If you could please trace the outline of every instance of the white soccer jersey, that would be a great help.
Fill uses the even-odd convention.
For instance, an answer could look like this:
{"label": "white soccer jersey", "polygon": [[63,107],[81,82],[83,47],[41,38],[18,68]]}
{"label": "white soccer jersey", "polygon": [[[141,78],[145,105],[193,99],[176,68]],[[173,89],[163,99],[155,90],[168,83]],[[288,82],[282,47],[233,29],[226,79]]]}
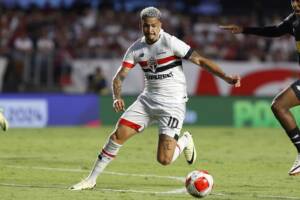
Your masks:
{"label": "white soccer jersey", "polygon": [[182,59],[190,56],[192,51],[190,46],[177,38],[161,30],[159,40],[150,45],[145,42],[145,36],[136,41],[127,51],[123,59],[122,67],[133,68],[137,64],[139,64],[144,72],[145,78],[145,88],[143,94],[158,102],[187,102],[186,81],[182,66]]}

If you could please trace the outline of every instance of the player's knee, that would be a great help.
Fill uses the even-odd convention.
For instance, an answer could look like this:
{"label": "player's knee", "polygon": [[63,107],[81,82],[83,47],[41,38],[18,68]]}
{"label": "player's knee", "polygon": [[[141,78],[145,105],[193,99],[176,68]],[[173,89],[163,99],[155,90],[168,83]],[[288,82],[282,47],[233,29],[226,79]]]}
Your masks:
{"label": "player's knee", "polygon": [[130,129],[127,128],[122,126],[118,126],[120,127],[117,127],[111,135],[110,138],[111,139],[115,142],[119,144],[122,144],[126,142],[133,134],[130,130]]}
{"label": "player's knee", "polygon": [[171,160],[169,159],[158,159],[158,162],[162,165],[166,166],[171,164]]}
{"label": "player's knee", "polygon": [[278,114],[285,111],[284,110],[284,109],[278,101],[274,100],[271,105],[271,109],[274,114]]}
{"label": "player's knee", "polygon": [[162,165],[166,166],[171,164],[172,160],[172,158],[170,158],[162,156],[158,156],[157,159],[158,162]]}
{"label": "player's knee", "polygon": [[110,139],[119,144],[123,144],[125,141],[125,137],[122,135],[126,134],[121,131],[123,130],[119,130],[118,128],[111,134]]}
{"label": "player's knee", "polygon": [[114,132],[110,135],[110,139],[115,142],[119,139],[118,138],[116,134],[116,132]]}

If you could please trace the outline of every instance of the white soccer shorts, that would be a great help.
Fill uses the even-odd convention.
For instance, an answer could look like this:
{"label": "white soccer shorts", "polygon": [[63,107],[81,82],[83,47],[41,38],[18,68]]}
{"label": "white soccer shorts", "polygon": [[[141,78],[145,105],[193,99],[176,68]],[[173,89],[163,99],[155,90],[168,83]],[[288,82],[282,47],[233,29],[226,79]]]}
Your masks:
{"label": "white soccer shorts", "polygon": [[124,112],[119,121],[119,124],[124,125],[130,127],[134,129],[138,132],[141,132],[152,123],[157,122],[159,127],[159,134],[164,134],[174,138],[177,140],[180,134],[182,128],[185,115],[186,107],[185,102],[181,103],[165,103],[155,102],[148,97],[144,96],[145,95],[140,95],[136,101]]}

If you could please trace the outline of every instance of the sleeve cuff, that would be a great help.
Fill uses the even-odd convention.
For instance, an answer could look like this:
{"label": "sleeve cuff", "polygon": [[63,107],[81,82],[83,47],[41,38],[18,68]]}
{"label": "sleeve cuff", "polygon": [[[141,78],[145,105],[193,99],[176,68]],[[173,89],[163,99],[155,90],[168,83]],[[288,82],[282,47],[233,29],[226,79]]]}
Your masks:
{"label": "sleeve cuff", "polygon": [[194,50],[193,50],[191,47],[183,58],[185,59],[189,59],[192,54]]}
{"label": "sleeve cuff", "polygon": [[124,61],[122,63],[122,67],[130,68],[130,69],[134,67],[134,64]]}

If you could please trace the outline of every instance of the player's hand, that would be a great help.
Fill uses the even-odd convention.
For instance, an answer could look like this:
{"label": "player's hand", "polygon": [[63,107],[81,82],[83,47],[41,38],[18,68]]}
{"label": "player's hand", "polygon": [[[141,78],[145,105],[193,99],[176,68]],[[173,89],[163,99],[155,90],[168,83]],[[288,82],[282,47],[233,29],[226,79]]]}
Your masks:
{"label": "player's hand", "polygon": [[241,79],[239,75],[229,75],[231,76],[226,76],[226,78],[224,80],[228,83],[234,85],[236,87],[240,87],[241,85]]}
{"label": "player's hand", "polygon": [[125,109],[125,104],[123,99],[114,99],[113,103],[113,107],[116,113],[117,112],[124,111]]}
{"label": "player's hand", "polygon": [[238,34],[243,32],[243,27],[235,25],[222,25],[224,26],[220,26],[218,27],[224,30],[229,31],[234,34]]}

